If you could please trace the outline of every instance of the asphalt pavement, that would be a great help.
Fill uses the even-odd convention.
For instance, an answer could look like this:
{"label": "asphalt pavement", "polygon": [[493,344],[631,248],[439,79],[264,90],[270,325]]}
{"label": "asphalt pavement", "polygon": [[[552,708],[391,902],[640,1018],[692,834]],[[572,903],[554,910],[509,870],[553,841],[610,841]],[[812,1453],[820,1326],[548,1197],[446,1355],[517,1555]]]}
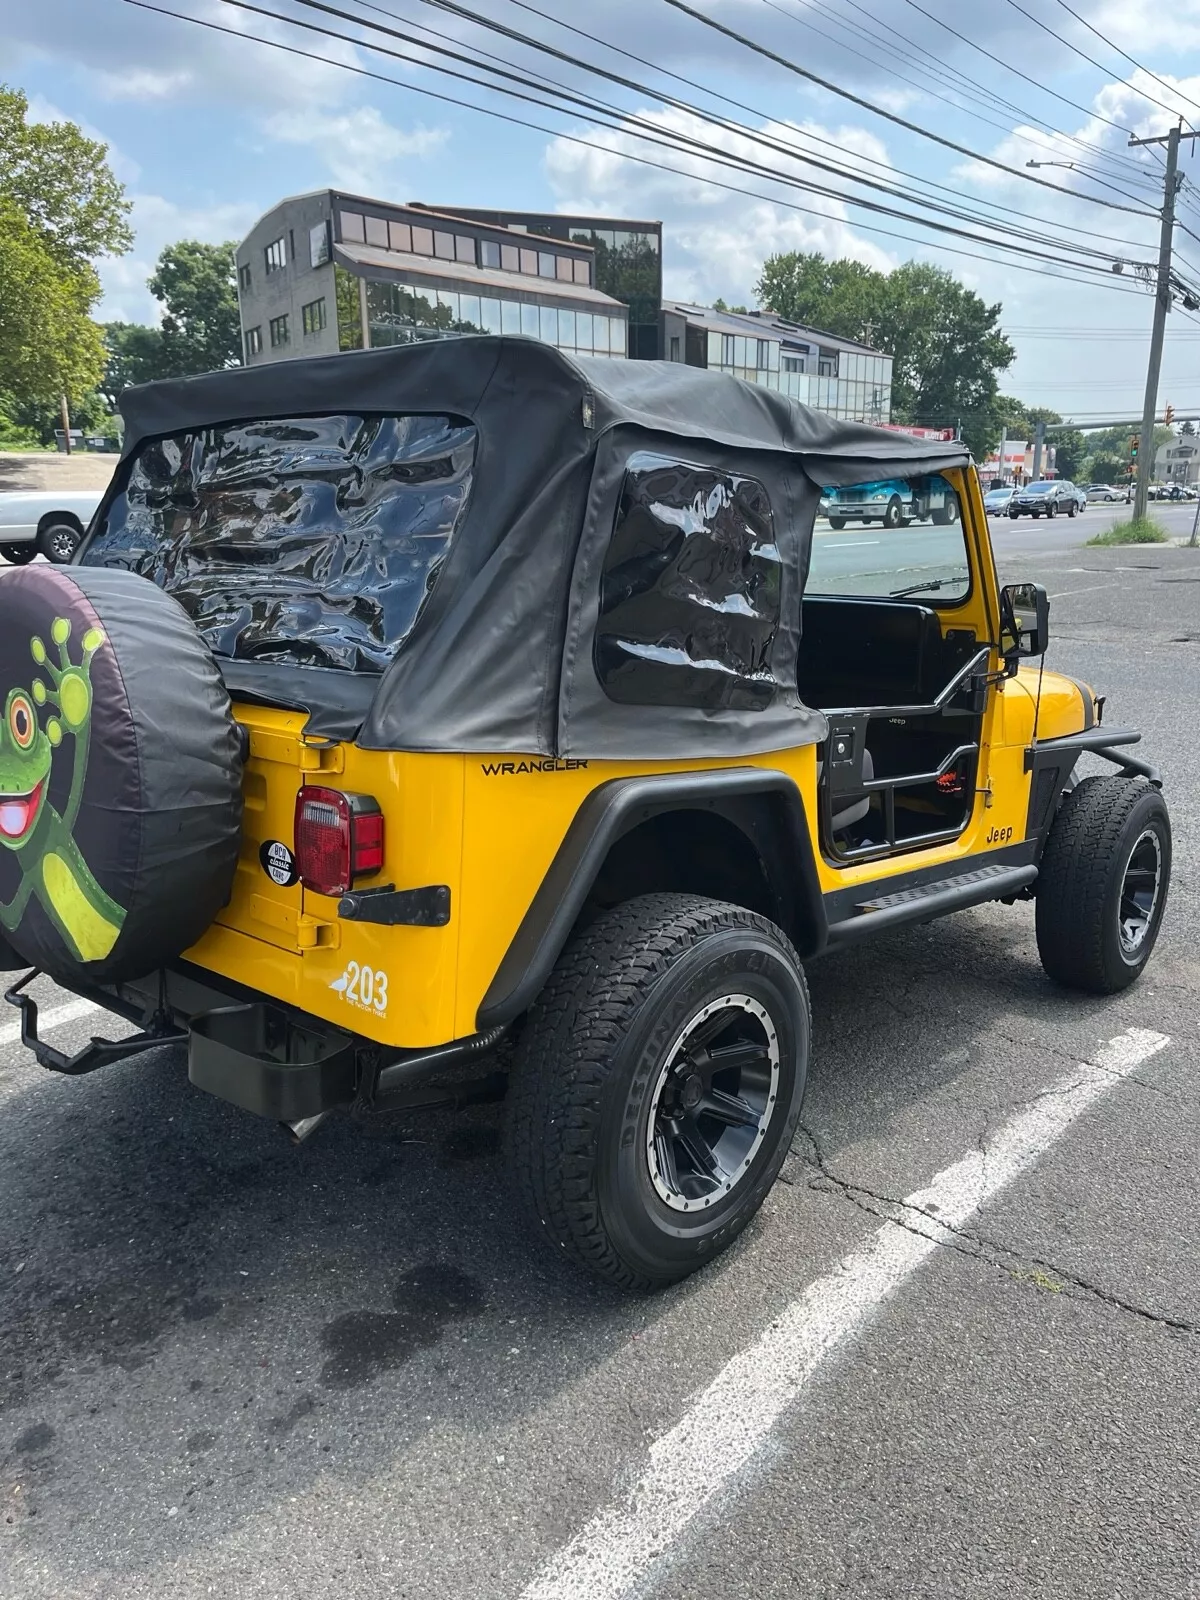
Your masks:
{"label": "asphalt pavement", "polygon": [[[1040,972],[1030,905],[989,906],[875,941],[810,966],[816,1040],[803,1132],[760,1219],[724,1259],[667,1295],[630,1300],[578,1276],[525,1240],[504,1184],[497,1108],[362,1127],[334,1120],[297,1150],[274,1128],[189,1088],[181,1054],[166,1050],[72,1081],[45,1075],[0,1027],[0,1570],[4,1600],[392,1597],[788,1597],[1134,1597],[1175,1600],[1200,1594],[1200,1218],[1200,956],[1200,552],[1163,547],[1079,548],[1106,513],[1093,507],[1080,522],[996,527],[1003,578],[1044,580],[1052,595],[1050,662],[1108,693],[1108,718],[1144,729],[1146,753],[1161,765],[1175,828],[1175,880],[1159,947],[1143,982],[1112,1000],[1063,993]],[[98,1022],[44,984],[55,1043],[79,1047]]]}

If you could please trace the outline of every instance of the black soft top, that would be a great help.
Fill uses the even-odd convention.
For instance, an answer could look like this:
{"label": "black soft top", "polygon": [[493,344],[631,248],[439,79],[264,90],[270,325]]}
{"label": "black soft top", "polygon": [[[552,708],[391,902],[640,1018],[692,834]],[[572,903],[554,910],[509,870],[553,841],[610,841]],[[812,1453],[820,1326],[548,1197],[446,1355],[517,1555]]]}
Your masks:
{"label": "black soft top", "polygon": [[[461,417],[473,423],[478,435],[468,506],[410,636],[380,676],[249,661],[220,661],[232,693],[309,708],[315,727],[379,748],[646,759],[755,754],[824,738],[824,718],[801,704],[794,684],[800,606],[820,488],[939,472],[968,465],[967,448],[834,419],[767,389],[676,363],[571,357],[535,339],[470,336],[338,356],[291,360],[140,386],[121,397],[125,429],[122,464],[80,557],[103,561],[103,514],[128,477],[128,463],[146,440],[236,421],[346,413]],[[618,509],[630,507],[631,460],[660,473],[634,510],[652,522],[664,472],[696,471],[696,483],[720,484],[725,503],[745,502],[779,572],[769,646],[754,663],[755,692],[701,693],[695,703],[645,704],[606,681],[602,590]],[[693,636],[676,609],[664,622],[664,643],[686,667]],[[694,649],[710,672],[720,669],[708,637]],[[639,601],[638,627],[654,614],[650,592]],[[765,490],[766,504],[746,502],[745,483]]]}

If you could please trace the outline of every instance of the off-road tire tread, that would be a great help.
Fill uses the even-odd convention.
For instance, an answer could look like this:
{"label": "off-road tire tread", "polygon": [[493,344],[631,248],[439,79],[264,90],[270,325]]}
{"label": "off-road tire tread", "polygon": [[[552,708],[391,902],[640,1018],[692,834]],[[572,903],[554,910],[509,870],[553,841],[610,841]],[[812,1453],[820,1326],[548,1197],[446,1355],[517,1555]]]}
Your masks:
{"label": "off-road tire tread", "polygon": [[1112,993],[1124,985],[1113,985],[1104,960],[1105,902],[1111,885],[1110,870],[1124,825],[1134,808],[1149,791],[1147,782],[1119,776],[1097,775],[1084,778],[1066,796],[1052,824],[1040,864],[1035,899],[1036,936],[1042,964],[1047,974],[1061,984],[1093,993]]}
{"label": "off-road tire tread", "polygon": [[797,966],[807,1012],[810,1004],[799,959],[785,933],[767,919],[735,905],[695,895],[661,893],[640,897],[607,911],[571,939],[529,1014],[508,1091],[508,1162],[520,1202],[533,1228],[555,1251],[624,1290],[651,1292],[681,1276],[651,1278],[633,1271],[615,1251],[603,1225],[593,1185],[593,1151],[600,1121],[602,1089],[631,1017],[673,962],[703,934],[740,928],[770,937]]}

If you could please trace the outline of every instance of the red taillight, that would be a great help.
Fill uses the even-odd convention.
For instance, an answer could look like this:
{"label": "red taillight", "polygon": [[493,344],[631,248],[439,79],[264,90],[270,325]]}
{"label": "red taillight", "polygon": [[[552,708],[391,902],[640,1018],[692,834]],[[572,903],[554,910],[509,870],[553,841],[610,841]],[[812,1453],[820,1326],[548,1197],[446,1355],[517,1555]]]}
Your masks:
{"label": "red taillight", "polygon": [[294,847],[298,873],[306,889],[332,897],[347,892],[357,878],[382,870],[384,855],[384,820],[373,798],[308,785],[298,792],[295,811]]}

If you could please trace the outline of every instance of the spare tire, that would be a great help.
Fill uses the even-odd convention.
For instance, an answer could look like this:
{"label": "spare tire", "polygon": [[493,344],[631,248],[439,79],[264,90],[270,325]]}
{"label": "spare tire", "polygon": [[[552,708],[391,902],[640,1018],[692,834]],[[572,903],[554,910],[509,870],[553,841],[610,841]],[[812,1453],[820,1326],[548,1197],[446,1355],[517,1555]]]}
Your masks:
{"label": "spare tire", "polygon": [[66,983],[116,981],[141,976],[167,963],[195,942],[230,896],[241,830],[241,739],[215,659],[180,606],[150,581],[119,569],[58,567],[39,564],[0,575],[0,932],[21,958]]}

